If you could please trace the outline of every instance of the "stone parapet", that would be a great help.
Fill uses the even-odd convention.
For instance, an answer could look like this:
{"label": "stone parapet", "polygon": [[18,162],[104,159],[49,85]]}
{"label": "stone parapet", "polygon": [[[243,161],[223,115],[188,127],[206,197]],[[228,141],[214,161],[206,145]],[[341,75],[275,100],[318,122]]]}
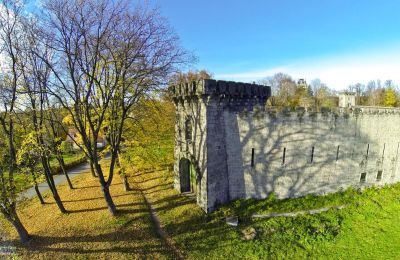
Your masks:
{"label": "stone parapet", "polygon": [[254,84],[236,82],[208,79],[203,80],[195,81],[173,86],[172,89],[174,99],[187,98],[198,96],[215,96],[223,98],[248,99],[255,98],[261,100],[267,100],[271,95],[271,88],[267,86]]}

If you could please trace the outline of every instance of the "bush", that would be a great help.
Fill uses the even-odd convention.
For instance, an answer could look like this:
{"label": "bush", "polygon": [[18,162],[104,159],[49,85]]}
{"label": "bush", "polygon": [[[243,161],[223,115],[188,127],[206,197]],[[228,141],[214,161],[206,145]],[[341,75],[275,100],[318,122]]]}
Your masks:
{"label": "bush", "polygon": [[64,153],[69,154],[74,152],[73,145],[71,142],[62,141],[60,147],[61,151]]}
{"label": "bush", "polygon": [[[67,163],[65,163],[65,168],[67,171],[88,161],[85,155],[80,156],[82,157],[75,158],[77,159]],[[58,164],[56,165],[51,167],[52,174],[58,174],[62,173],[62,170],[60,165]]]}

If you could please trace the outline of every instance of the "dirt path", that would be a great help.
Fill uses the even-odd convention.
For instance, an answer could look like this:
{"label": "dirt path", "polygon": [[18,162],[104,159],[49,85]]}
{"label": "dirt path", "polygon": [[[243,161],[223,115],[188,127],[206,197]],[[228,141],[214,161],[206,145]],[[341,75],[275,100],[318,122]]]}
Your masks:
{"label": "dirt path", "polygon": [[[147,207],[151,216],[152,222],[157,233],[160,238],[169,251],[171,256],[175,259],[185,259],[184,255],[181,250],[176,247],[173,241],[163,229],[162,226],[161,222],[158,216],[157,217],[157,212],[151,203],[146,196],[146,193],[139,183],[134,184],[136,185],[135,190],[136,188],[140,192],[143,197]],[[139,178],[142,182],[143,181],[142,177],[137,175],[135,178]]]}

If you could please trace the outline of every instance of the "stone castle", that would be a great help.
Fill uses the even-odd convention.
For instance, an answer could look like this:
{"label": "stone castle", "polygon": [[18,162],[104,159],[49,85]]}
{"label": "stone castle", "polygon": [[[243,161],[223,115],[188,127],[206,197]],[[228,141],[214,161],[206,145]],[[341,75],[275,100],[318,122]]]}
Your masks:
{"label": "stone castle", "polygon": [[343,102],[347,108],[339,108],[334,111],[323,109],[319,112],[306,111],[303,107],[293,112],[284,110],[280,112],[265,107],[265,103],[271,95],[270,87],[252,84],[210,80],[203,80],[173,87],[176,110],[175,141],[175,188],[181,192],[191,192],[196,194],[198,204],[207,212],[211,212],[221,205],[238,198],[265,198],[273,192],[280,198],[300,197],[309,194],[325,194],[342,190],[351,187],[361,187],[399,182],[400,178],[399,148],[400,142],[400,109],[392,108],[349,106],[354,102],[347,96]]}

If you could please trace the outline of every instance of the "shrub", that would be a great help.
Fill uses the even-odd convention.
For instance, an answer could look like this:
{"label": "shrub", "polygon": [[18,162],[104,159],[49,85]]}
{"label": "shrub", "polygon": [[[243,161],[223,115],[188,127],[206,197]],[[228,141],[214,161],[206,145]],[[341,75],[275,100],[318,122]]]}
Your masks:
{"label": "shrub", "polygon": [[71,142],[62,141],[60,145],[60,148],[63,153],[69,154],[73,152],[74,152],[73,145]]}

